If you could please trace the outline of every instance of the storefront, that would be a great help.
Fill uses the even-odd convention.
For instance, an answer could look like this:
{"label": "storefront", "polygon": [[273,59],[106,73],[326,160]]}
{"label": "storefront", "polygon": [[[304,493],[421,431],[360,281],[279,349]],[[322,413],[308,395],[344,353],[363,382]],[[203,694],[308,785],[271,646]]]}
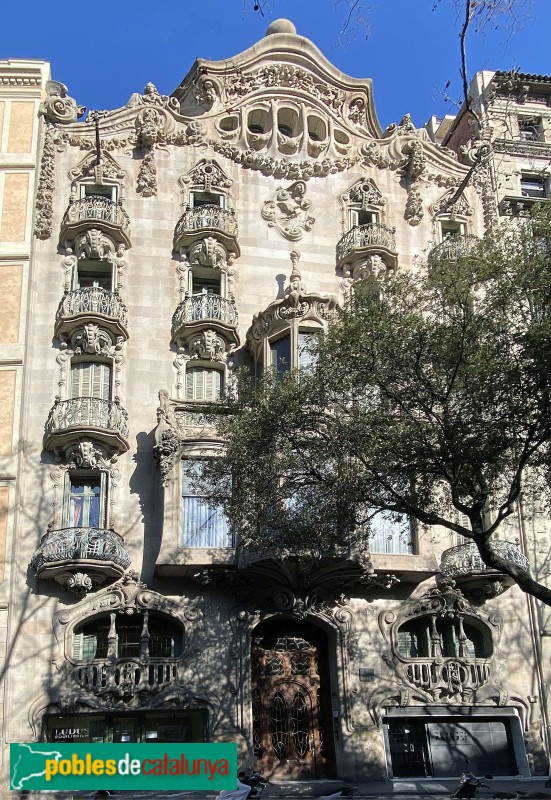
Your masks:
{"label": "storefront", "polygon": [[95,713],[72,715],[48,715],[44,718],[43,739],[48,742],[101,743],[105,742],[122,743],[129,742],[148,743],[193,742],[204,742],[207,738],[207,713],[203,710],[164,712],[143,711],[132,713]]}

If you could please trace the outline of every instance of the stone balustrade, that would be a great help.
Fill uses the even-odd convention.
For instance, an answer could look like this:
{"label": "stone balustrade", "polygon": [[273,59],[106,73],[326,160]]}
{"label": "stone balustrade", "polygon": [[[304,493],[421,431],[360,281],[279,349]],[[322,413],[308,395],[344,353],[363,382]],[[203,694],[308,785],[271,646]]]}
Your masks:
{"label": "stone balustrade", "polygon": [[116,202],[106,197],[95,195],[91,195],[78,199],[72,200],[66,210],[61,225],[61,242],[73,239],[78,233],[90,227],[100,228],[111,234],[119,234],[118,238],[128,247],[130,246],[130,222],[127,214],[120,202]]}
{"label": "stone balustrade", "polygon": [[337,263],[340,264],[344,261],[355,251],[376,253],[380,250],[396,254],[395,230],[387,227],[379,223],[369,223],[362,225],[357,225],[350,230],[339,240],[336,250]]}
{"label": "stone balustrade", "polygon": [[61,300],[56,313],[56,326],[68,318],[77,316],[96,315],[101,315],[117,321],[122,327],[126,329],[128,318],[128,311],[117,292],[112,292],[100,287],[88,287],[67,292]]}
{"label": "stone balustrade", "polygon": [[238,316],[236,307],[233,301],[214,294],[201,293],[187,296],[178,306],[173,316],[172,323],[173,334],[180,330],[186,324],[201,322],[219,322],[232,328],[237,328],[238,322]]}
{"label": "stone balustrade", "polygon": [[237,237],[238,233],[234,209],[225,209],[215,205],[204,205],[194,208],[188,208],[177,223],[175,231],[175,241],[180,239],[184,234],[192,231],[205,230],[215,230],[220,231],[230,236]]}
{"label": "stone balustrade", "polygon": [[57,402],[51,410],[45,426],[45,432],[46,436],[72,428],[101,428],[116,432],[126,439],[129,433],[127,412],[120,404],[118,400],[110,401],[94,397],[79,397]]}
{"label": "stone balustrade", "polygon": [[451,236],[447,238],[441,243],[433,248],[428,255],[428,264],[431,269],[439,262],[453,262],[461,258],[472,254],[480,242],[479,238],[473,235],[465,235],[463,236]]}
{"label": "stone balustrade", "polygon": [[162,690],[172,683],[177,681],[178,675],[177,665],[164,659],[155,659],[147,657],[97,661],[76,667],[73,673],[74,680],[79,686],[98,695],[106,694],[131,697],[141,692],[155,693]]}
{"label": "stone balustrade", "polygon": [[418,659],[404,666],[404,676],[409,683],[428,693],[436,700],[443,698],[451,698],[457,695],[469,696],[490,680],[490,665],[488,661],[480,659],[446,658],[441,659]]}

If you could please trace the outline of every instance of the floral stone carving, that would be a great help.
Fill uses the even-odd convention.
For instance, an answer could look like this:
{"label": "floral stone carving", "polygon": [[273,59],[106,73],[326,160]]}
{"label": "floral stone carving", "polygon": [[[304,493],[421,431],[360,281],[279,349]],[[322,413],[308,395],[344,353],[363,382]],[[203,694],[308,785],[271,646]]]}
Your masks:
{"label": "floral stone carving", "polygon": [[305,198],[306,186],[305,181],[297,181],[286,188],[280,187],[278,188],[274,199],[265,201],[261,212],[262,216],[268,223],[270,227],[274,227],[281,236],[291,241],[297,241],[301,239],[305,231],[310,231],[315,223],[315,218],[310,215],[311,203]]}

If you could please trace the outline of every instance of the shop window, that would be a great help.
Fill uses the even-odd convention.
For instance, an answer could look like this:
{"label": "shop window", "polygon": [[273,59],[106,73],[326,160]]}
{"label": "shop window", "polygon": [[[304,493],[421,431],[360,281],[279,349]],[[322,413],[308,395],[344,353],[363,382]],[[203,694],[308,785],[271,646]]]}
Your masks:
{"label": "shop window", "polygon": [[537,199],[542,199],[546,198],[548,194],[547,187],[547,182],[545,178],[540,176],[521,175],[521,196]]}
{"label": "shop window", "polygon": [[71,398],[96,398],[109,401],[111,392],[111,366],[103,362],[83,362],[71,363]]}
{"label": "shop window", "polygon": [[64,519],[64,526],[74,528],[101,528],[105,525],[106,473],[88,476],[77,476],[68,471],[66,481],[66,497]]}
{"label": "shop window", "polygon": [[213,402],[219,400],[222,395],[223,389],[223,371],[213,368],[201,366],[190,367],[188,366],[186,370],[185,395],[185,400],[194,400],[208,402]]}
{"label": "shop window", "polygon": [[397,648],[400,655],[405,658],[430,658],[441,657],[458,658],[462,657],[479,658],[485,658],[491,656],[491,640],[476,626],[463,620],[461,624],[459,619],[436,619],[427,616],[415,619],[401,625],[397,633]]}
{"label": "shop window", "polygon": [[96,287],[111,291],[113,282],[113,270],[111,262],[100,260],[80,260],[77,265],[74,276],[74,289],[96,288]]}
{"label": "shop window", "polygon": [[66,715],[45,715],[43,723],[43,738],[46,742],[69,743],[138,742],[136,743],[204,742],[207,738],[207,713],[205,709],[194,709],[169,712],[140,712],[128,711],[124,713],[107,713],[97,714],[93,713]]}
{"label": "shop window", "polygon": [[403,515],[388,514],[383,512],[373,514],[370,523],[370,537],[369,544],[370,552],[377,553],[411,555],[416,553],[415,529],[410,519]]}
{"label": "shop window", "polygon": [[290,334],[288,334],[270,342],[270,360],[271,366],[274,370],[276,375],[280,379],[292,368],[291,357],[291,339]]}
{"label": "shop window", "polygon": [[131,618],[117,615],[103,615],[76,628],[73,634],[73,660],[78,661],[86,661],[104,659],[110,656],[121,659],[142,657],[157,658],[173,658],[181,655],[183,646],[183,629],[177,622],[149,611],[146,618],[144,614],[134,614]]}
{"label": "shop window", "polygon": [[211,547],[222,548],[233,547],[233,539],[230,532],[228,520],[221,507],[211,504],[206,497],[201,495],[200,491],[197,487],[197,482],[204,460],[194,459],[182,459],[182,493],[180,546],[194,548],[207,548]]}

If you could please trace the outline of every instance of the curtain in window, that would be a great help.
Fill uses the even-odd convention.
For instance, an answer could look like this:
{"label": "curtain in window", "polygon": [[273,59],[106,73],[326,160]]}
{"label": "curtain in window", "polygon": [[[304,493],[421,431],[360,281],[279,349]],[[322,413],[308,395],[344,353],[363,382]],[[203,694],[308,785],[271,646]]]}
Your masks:
{"label": "curtain in window", "polygon": [[402,554],[414,554],[414,540],[413,531],[409,520],[406,516],[396,520],[387,518],[380,513],[374,516],[371,521],[370,546],[370,552],[375,553]]}
{"label": "curtain in window", "polygon": [[208,503],[206,499],[195,493],[192,486],[193,480],[189,473],[193,470],[193,475],[197,475],[204,461],[196,460],[183,460],[181,540],[181,547],[233,547],[229,530],[228,521],[221,508]]}

